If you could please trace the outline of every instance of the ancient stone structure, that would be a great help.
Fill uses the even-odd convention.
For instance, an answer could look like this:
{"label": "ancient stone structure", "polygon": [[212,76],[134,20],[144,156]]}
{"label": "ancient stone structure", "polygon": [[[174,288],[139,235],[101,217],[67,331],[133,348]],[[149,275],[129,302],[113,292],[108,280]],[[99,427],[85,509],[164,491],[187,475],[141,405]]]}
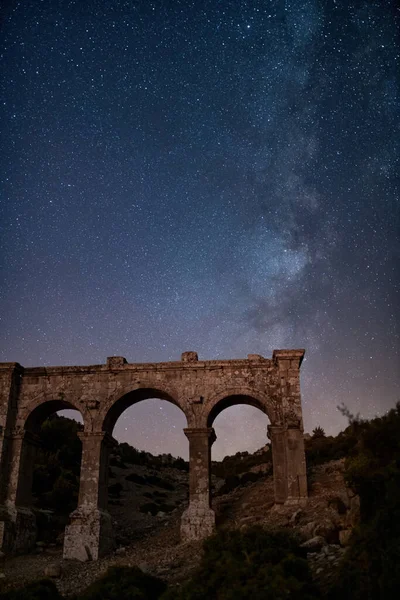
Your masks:
{"label": "ancient stone structure", "polygon": [[113,428],[121,413],[132,404],[148,398],[159,398],[173,403],[184,412],[187,422],[185,433],[189,441],[190,457],[190,483],[189,506],[182,516],[181,533],[184,540],[198,539],[208,536],[215,529],[215,515],[211,507],[210,484],[211,446],[216,437],[212,425],[218,414],[227,407],[237,404],[250,404],[267,414],[270,422],[268,433],[272,445],[275,503],[306,503],[307,488],[299,378],[299,371],[305,350],[274,350],[272,360],[250,354],[247,359],[233,360],[199,361],[196,352],[183,352],[181,361],[155,364],[130,364],[122,357],[109,357],[105,365],[25,368],[17,363],[0,363],[0,548],[6,552],[19,552],[29,549],[35,542],[35,518],[31,506],[32,475],[38,429],[45,418],[62,409],[76,409],[82,414],[84,429],[80,436],[82,443],[82,457],[78,508],[71,514],[64,541],[64,557],[82,560],[95,559],[114,549],[113,523],[107,510],[108,460],[110,449],[115,442],[112,437]]}

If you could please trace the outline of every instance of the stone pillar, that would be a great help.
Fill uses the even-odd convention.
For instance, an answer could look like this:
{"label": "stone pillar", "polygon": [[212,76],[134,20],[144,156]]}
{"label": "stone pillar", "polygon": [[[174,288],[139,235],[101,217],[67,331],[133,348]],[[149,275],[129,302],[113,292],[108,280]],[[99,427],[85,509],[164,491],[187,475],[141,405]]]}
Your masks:
{"label": "stone pillar", "polygon": [[285,451],[286,487],[285,503],[294,504],[305,504],[307,500],[307,492],[306,469],[303,433],[303,427],[300,388],[300,369],[304,354],[304,350],[274,350],[273,357],[281,392],[282,413],[284,428],[282,437],[284,442]]}
{"label": "stone pillar", "polygon": [[82,442],[82,455],[78,507],[70,516],[70,523],[65,530],[63,558],[68,559],[76,559],[81,561],[94,560],[112,551],[115,545],[114,535],[111,518],[107,511],[108,489],[108,470],[110,449],[115,443],[112,437],[105,432],[93,433],[80,432],[78,434]]}
{"label": "stone pillar", "polygon": [[183,513],[181,521],[181,537],[183,541],[188,541],[202,539],[207,537],[215,531],[215,514],[211,507],[211,447],[216,438],[215,433],[213,428],[194,428],[190,429],[184,429],[185,434],[189,440],[189,508]]}
{"label": "stone pillar", "polygon": [[286,463],[287,459],[286,448],[286,434],[284,426],[278,426],[268,425],[268,436],[271,440],[274,484],[274,498],[276,504],[282,504],[286,501],[287,495],[287,470]]}
{"label": "stone pillar", "polygon": [[287,475],[287,495],[286,504],[298,504],[302,505],[306,504],[308,495],[307,488],[307,480],[303,431],[298,427],[294,427],[288,426],[286,433],[286,453]]}
{"label": "stone pillar", "polygon": [[0,505],[3,505],[7,491],[10,473],[10,433],[15,427],[17,411],[20,383],[23,371],[23,367],[17,363],[0,363]]}
{"label": "stone pillar", "polygon": [[34,463],[38,441],[36,436],[28,431],[20,430],[15,430],[7,436],[7,441],[10,463],[8,477],[8,484],[3,497],[3,504],[0,519],[0,539],[2,551],[12,553],[17,553],[30,550],[35,545],[37,533],[36,519],[32,509],[32,483]]}

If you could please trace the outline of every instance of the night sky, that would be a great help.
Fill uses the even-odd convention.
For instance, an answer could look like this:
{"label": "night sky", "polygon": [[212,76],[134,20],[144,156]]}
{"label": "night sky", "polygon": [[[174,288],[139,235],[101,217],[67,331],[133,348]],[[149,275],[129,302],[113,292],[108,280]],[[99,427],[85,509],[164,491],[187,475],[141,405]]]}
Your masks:
{"label": "night sky", "polygon": [[[306,348],[301,383],[306,431],[320,424],[327,433],[337,433],[347,422],[336,408],[341,403],[366,418],[385,412],[400,400],[399,275],[399,78],[400,69],[399,14],[394,0],[295,0],[289,1],[159,0],[30,0],[6,2],[1,12],[1,199],[1,361],[19,361],[23,366],[104,364],[107,356],[122,355],[130,362],[178,361],[182,351],[197,350],[200,359],[245,358],[249,352],[270,357],[274,348]],[[128,409],[116,424],[115,436],[147,451],[187,456],[184,415],[175,407],[159,400],[149,400]],[[232,407],[221,414],[215,422],[217,437],[213,458],[245,449],[253,451],[266,443],[267,417],[252,407]]]}

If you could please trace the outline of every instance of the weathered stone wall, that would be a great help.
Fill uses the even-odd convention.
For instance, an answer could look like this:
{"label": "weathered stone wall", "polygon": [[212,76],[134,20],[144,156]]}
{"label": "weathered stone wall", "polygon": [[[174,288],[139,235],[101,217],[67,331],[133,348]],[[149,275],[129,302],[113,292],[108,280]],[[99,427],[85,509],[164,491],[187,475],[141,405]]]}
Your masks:
{"label": "weathered stone wall", "polygon": [[235,404],[251,404],[267,414],[270,421],[269,434],[272,442],[276,502],[304,502],[307,494],[299,372],[304,350],[275,350],[271,360],[258,355],[249,355],[247,359],[211,361],[199,361],[196,352],[185,352],[178,362],[131,364],[122,357],[109,357],[105,365],[25,368],[16,363],[0,363],[0,543],[5,551],[20,551],[32,541],[29,535],[21,535],[19,522],[33,523],[30,493],[36,431],[47,416],[61,409],[72,408],[81,412],[85,429],[81,437],[83,448],[79,504],[66,531],[64,554],[66,558],[95,559],[113,547],[112,527],[107,510],[107,487],[108,457],[114,425],[121,413],[129,406],[144,399],[156,397],[171,402],[180,408],[186,416],[190,453],[190,496],[189,507],[182,517],[182,536],[186,539],[196,539],[211,534],[216,524],[210,496],[210,472],[211,448],[215,435],[212,425],[217,415],[226,408]]}

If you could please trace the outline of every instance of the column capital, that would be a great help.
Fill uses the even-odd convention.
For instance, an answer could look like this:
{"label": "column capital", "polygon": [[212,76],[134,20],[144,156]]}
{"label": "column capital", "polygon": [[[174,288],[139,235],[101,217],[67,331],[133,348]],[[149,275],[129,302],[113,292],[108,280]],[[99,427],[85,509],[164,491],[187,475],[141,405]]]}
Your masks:
{"label": "column capital", "polygon": [[267,426],[267,433],[270,440],[273,436],[282,434],[286,429],[285,425],[273,425],[271,424]]}
{"label": "column capital", "polygon": [[217,438],[216,437],[215,431],[213,427],[208,427],[204,428],[184,428],[184,432],[189,440],[199,438],[208,438],[211,444],[213,444]]}
{"label": "column capital", "polygon": [[83,444],[86,440],[96,440],[100,443],[104,441],[107,446],[111,448],[119,444],[112,435],[107,432],[102,431],[100,432],[92,432],[80,431],[76,433]]}
{"label": "column capital", "polygon": [[288,361],[288,366],[300,368],[302,362],[305,354],[305,349],[274,349],[272,359],[277,366],[280,363]]}
{"label": "column capital", "polygon": [[40,446],[40,439],[39,435],[28,430],[19,427],[12,430],[7,434],[4,435],[10,439],[17,440],[21,440],[35,446]]}

